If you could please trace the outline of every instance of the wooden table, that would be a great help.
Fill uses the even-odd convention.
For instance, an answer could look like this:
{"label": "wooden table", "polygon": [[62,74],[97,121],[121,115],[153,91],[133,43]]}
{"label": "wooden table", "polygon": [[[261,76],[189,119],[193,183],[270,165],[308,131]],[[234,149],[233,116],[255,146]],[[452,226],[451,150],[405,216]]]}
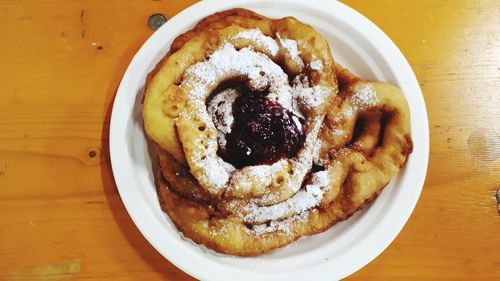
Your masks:
{"label": "wooden table", "polygon": [[[147,18],[154,13],[162,13],[170,17],[196,1],[155,0],[151,1],[128,0],[124,1],[0,0],[0,82],[0,230],[0,280],[187,280],[191,278],[171,264],[152,248],[135,227],[125,210],[116,189],[110,167],[107,142],[110,109],[117,86],[132,56],[152,32],[147,26]],[[431,135],[431,152],[428,175],[419,203],[405,228],[388,249],[369,265],[353,275],[350,279],[404,280],[485,279],[500,280],[500,215],[494,195],[500,185],[500,3],[496,1],[411,1],[379,0],[375,1],[344,1],[379,25],[397,44],[410,62],[420,82],[429,112]]]}

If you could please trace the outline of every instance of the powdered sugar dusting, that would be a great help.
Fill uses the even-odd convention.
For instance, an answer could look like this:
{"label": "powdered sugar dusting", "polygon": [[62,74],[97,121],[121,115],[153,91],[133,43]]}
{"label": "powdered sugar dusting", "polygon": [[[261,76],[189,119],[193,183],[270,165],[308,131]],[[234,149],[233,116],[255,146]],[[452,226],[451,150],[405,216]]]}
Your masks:
{"label": "powdered sugar dusting", "polygon": [[316,61],[312,61],[309,66],[312,70],[321,71],[322,71],[324,67],[322,61],[320,60],[314,60]]}
{"label": "powdered sugar dusting", "polygon": [[282,107],[292,112],[296,115],[302,117],[303,117],[301,113],[293,106],[293,98],[291,92],[291,88],[287,83],[286,85],[282,85],[280,88],[274,89],[265,97],[269,99],[270,100],[275,101],[279,103]]}
{"label": "powdered sugar dusting", "polygon": [[[281,88],[280,85],[288,85],[288,78],[281,68],[265,55],[255,52],[249,48],[244,48],[238,51],[230,43],[225,43],[218,50],[213,53],[207,61],[197,63],[188,68],[185,72],[183,82],[180,86],[188,89],[188,95],[195,108],[205,108],[204,102],[210,93],[209,89],[215,87],[220,82],[229,79],[239,77],[248,77],[250,87],[256,90],[262,90],[268,87],[271,92]],[[212,186],[212,188],[221,189],[228,183],[231,172],[235,169],[232,165],[222,160],[217,154],[217,142],[209,142],[210,147],[206,149],[205,155],[198,155],[195,159],[196,166],[202,170],[202,175],[200,179],[208,186]],[[200,110],[198,114],[208,125],[213,122],[211,117],[206,110]]]}
{"label": "powdered sugar dusting", "polygon": [[291,39],[287,39],[281,38],[278,33],[278,38],[282,47],[288,54],[292,60],[296,63],[302,68],[304,67],[304,64],[300,56],[300,52],[298,48],[298,44],[297,41]]}
{"label": "powdered sugar dusting", "polygon": [[253,234],[261,235],[274,232],[282,231],[289,235],[292,234],[291,228],[294,222],[307,222],[310,210],[320,204],[324,194],[330,187],[330,182],[327,171],[321,171],[313,174],[308,184],[291,198],[281,203],[270,206],[246,206],[251,209],[250,214],[244,217],[244,221],[248,223],[257,223],[247,230]]}
{"label": "powdered sugar dusting", "polygon": [[231,127],[234,121],[233,109],[233,105],[236,98],[240,95],[236,89],[229,88],[215,95],[210,101],[207,106],[207,110],[211,117],[214,124],[218,131],[218,143],[221,148],[225,150],[226,142],[226,136],[231,133]]}
{"label": "powdered sugar dusting", "polygon": [[[240,77],[247,77],[249,88],[259,91],[268,90],[267,98],[278,101],[282,106],[292,111],[297,115],[303,116],[297,106],[296,102],[312,108],[322,104],[330,93],[327,89],[319,86],[310,86],[305,75],[297,76],[291,87],[288,83],[288,76],[280,67],[267,56],[254,50],[250,47],[237,50],[231,43],[225,43],[206,60],[190,66],[185,72],[181,86],[186,90],[192,105],[200,110],[198,115],[209,125],[213,124],[218,132],[217,141],[211,140],[204,144],[200,143],[200,155],[195,155],[194,160],[197,168],[201,169],[201,180],[208,186],[219,189],[226,188],[249,190],[253,186],[268,186],[272,184],[274,176],[280,171],[286,171],[286,165],[290,165],[294,172],[285,183],[295,194],[290,200],[277,204],[276,209],[269,209],[256,216],[253,220],[262,220],[269,217],[283,217],[285,210],[291,210],[295,213],[303,212],[318,202],[322,197],[322,189],[312,182],[300,191],[304,177],[310,171],[315,153],[316,140],[322,121],[319,117],[309,121],[309,126],[314,126],[307,135],[304,147],[295,158],[288,160],[283,159],[271,165],[252,166],[237,170],[230,164],[221,159],[217,154],[218,147],[225,147],[226,143],[225,136],[231,132],[231,126],[234,121],[232,105],[239,94],[236,89],[227,89],[215,96],[208,104],[205,111],[205,101],[216,86],[223,81]],[[266,46],[273,52],[276,42],[270,37],[265,36],[258,30],[249,30],[238,34],[235,38],[255,40]],[[297,42],[293,40],[280,38],[281,45],[289,55],[302,63]],[[255,201],[256,206],[272,202],[276,194],[270,193]],[[311,67],[319,69],[323,66],[321,61],[314,61]]]}
{"label": "powdered sugar dusting", "polygon": [[184,75],[184,81],[182,86],[188,87],[190,97],[197,98],[206,99],[209,94],[208,89],[215,84],[228,79],[240,77],[248,77],[250,87],[255,90],[263,90],[267,88],[272,93],[288,85],[288,78],[279,65],[273,62],[270,58],[263,54],[254,51],[250,48],[244,48],[238,51],[233,45],[226,43],[213,53],[207,61],[197,63],[188,68]]}
{"label": "powdered sugar dusting", "polygon": [[318,139],[314,147],[313,154],[313,163],[317,165],[324,165],[324,161],[320,156],[321,149],[323,145],[323,141],[320,139]]}
{"label": "powdered sugar dusting", "polygon": [[304,105],[309,108],[314,108],[319,106],[325,102],[325,100],[330,94],[329,90],[325,88],[318,85],[311,87],[306,76],[304,75],[299,75],[295,77],[292,83],[293,84],[292,89],[292,94],[293,98]]}
{"label": "powdered sugar dusting", "polygon": [[291,215],[301,213],[318,205],[323,197],[324,188],[328,187],[329,183],[328,175],[326,171],[319,171],[321,172],[314,173],[309,184],[307,184],[304,188],[300,190],[292,197],[280,203],[268,206],[259,206],[254,203],[252,203],[246,206],[248,214],[244,217],[244,221],[250,223],[261,223],[272,220],[277,220],[282,219]]}
{"label": "powdered sugar dusting", "polygon": [[[304,143],[304,147],[300,150],[296,157],[292,158],[289,162],[290,168],[294,173],[289,173],[286,182],[286,188],[290,190],[295,193],[302,187],[303,181],[307,174],[310,170],[312,166],[314,155],[314,148],[316,144],[316,139],[319,129],[321,125],[321,121],[319,118],[315,118],[315,121],[312,121],[313,125],[308,135],[306,135],[306,139]],[[261,205],[266,205],[270,204],[276,200],[276,198],[280,198],[274,193],[270,193],[259,198],[254,200],[254,203]]]}
{"label": "powdered sugar dusting", "polygon": [[288,160],[282,159],[270,165],[261,165],[249,166],[244,168],[238,172],[231,178],[230,187],[231,188],[246,190],[248,190],[254,185],[266,187],[272,184],[273,175],[284,168]]}
{"label": "powdered sugar dusting", "polygon": [[256,43],[255,44],[261,48],[262,48],[272,56],[274,56],[278,53],[279,49],[279,48],[276,42],[272,37],[266,36],[262,33],[260,29],[253,29],[245,31],[239,33],[233,37],[233,40],[238,40],[240,39],[249,40]]}
{"label": "powdered sugar dusting", "polygon": [[346,122],[346,120],[352,119],[355,113],[353,108],[351,107],[353,106],[347,106],[349,107],[345,107],[344,110],[342,110],[341,114],[336,115],[333,120],[336,123],[341,123]]}
{"label": "powdered sugar dusting", "polygon": [[[204,156],[200,155],[194,156],[197,162],[197,166],[203,170],[203,179],[207,184],[209,186],[216,189],[220,189],[224,187],[229,180],[231,172],[235,170],[234,166],[224,161],[219,157],[215,154],[210,152]],[[216,156],[210,156],[214,154]]]}
{"label": "powdered sugar dusting", "polygon": [[335,128],[331,130],[333,131],[332,132],[334,136],[338,137],[342,137],[346,136],[346,134],[344,130]]}
{"label": "powdered sugar dusting", "polygon": [[[289,160],[290,167],[293,171],[292,175],[288,174],[288,178],[286,182],[286,188],[290,189],[295,194],[301,187],[304,179],[307,174],[310,170],[312,166],[314,155],[314,151],[316,144],[317,140],[317,136],[323,120],[319,118],[315,118],[312,122],[313,124],[310,132],[306,135],[306,139],[304,143],[304,147],[300,150],[296,157]],[[254,200],[254,204],[265,205],[272,203],[276,198],[276,194],[270,193],[259,198]]]}
{"label": "powdered sugar dusting", "polygon": [[359,108],[374,106],[378,101],[378,99],[373,89],[368,84],[360,89],[357,90],[355,94],[351,97],[351,104]]}
{"label": "powdered sugar dusting", "polygon": [[263,224],[255,225],[251,229],[247,229],[248,232],[258,235],[263,235],[267,233],[278,232],[276,231],[281,231],[288,235],[292,235],[291,226],[292,228],[293,223],[298,222],[306,222],[309,215],[309,211],[305,211],[305,212],[298,214],[284,220],[278,221],[271,221],[267,224]]}
{"label": "powdered sugar dusting", "polygon": [[228,231],[227,227],[224,224],[222,227],[218,228],[212,228],[209,233],[212,237],[216,237],[217,236],[222,235]]}
{"label": "powdered sugar dusting", "polygon": [[[229,180],[231,174],[236,168],[232,165],[222,160],[217,154],[218,145],[216,140],[200,138],[198,143],[199,149],[194,152],[191,160],[194,165],[191,168],[195,167],[202,170],[201,176],[197,179],[208,187],[214,190],[219,190],[223,188]],[[193,110],[197,110],[195,115],[210,127],[213,126],[212,120],[207,110],[203,110],[204,102],[195,99],[192,104],[195,106]]]}

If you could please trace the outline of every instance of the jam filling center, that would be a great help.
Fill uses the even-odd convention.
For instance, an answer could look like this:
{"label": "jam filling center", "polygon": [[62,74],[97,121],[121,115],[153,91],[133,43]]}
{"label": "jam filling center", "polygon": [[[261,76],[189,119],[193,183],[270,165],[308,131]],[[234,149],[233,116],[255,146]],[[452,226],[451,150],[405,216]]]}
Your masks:
{"label": "jam filling center", "polygon": [[305,141],[305,134],[303,126],[304,120],[285,108],[281,106],[278,102],[270,100],[265,97],[266,93],[262,92],[251,91],[245,87],[238,87],[237,90],[240,94],[235,100],[232,107],[233,111],[234,120],[231,126],[231,132],[226,135],[226,144],[224,148],[220,147],[218,153],[225,161],[231,163],[237,168],[252,165],[267,164],[271,164],[282,158],[293,158],[303,145]]}

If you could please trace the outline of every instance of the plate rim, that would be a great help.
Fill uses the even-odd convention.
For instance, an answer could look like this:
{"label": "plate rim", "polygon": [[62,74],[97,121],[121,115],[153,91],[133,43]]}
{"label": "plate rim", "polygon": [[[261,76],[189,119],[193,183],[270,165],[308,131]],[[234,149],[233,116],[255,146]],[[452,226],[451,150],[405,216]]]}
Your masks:
{"label": "plate rim", "polygon": [[[132,200],[130,190],[125,187],[123,165],[120,161],[122,157],[118,148],[123,147],[124,143],[120,137],[126,130],[125,124],[118,119],[123,115],[123,107],[119,106],[126,102],[125,96],[128,80],[132,74],[132,70],[142,55],[153,46],[154,39],[162,35],[167,28],[185,20],[192,21],[193,14],[200,11],[207,15],[213,13],[214,8],[217,11],[244,4],[264,2],[271,2],[262,0],[239,0],[233,1],[213,0],[199,2],[187,8],[176,15],[148,38],[133,57],[119,85],[114,101],[110,120],[109,135],[109,146],[111,165],[115,182],[122,201],[133,222],[148,242],[163,256],[177,267],[195,278],[214,279],[207,276],[207,272],[201,272],[185,264],[186,260],[174,255],[175,251],[164,251],[163,247],[152,242],[152,232],[143,223],[144,215],[137,214],[135,205]],[[339,272],[334,278],[343,278],[360,269],[384,251],[394,240],[405,225],[414,209],[419,198],[425,181],[428,166],[429,150],[429,139],[428,116],[423,96],[414,73],[406,59],[397,47],[384,32],[368,19],[356,11],[344,4],[336,1],[311,0],[304,2],[297,0],[276,0],[272,2],[293,3],[316,8],[320,6],[324,9],[341,10],[354,16],[355,21],[370,27],[371,36],[375,37],[381,44],[390,49],[391,55],[395,56],[397,61],[402,63],[403,71],[411,76],[417,100],[425,118],[422,122],[426,137],[421,141],[425,155],[423,155],[422,171],[417,179],[419,188],[414,198],[408,202],[409,206],[401,216],[397,228],[391,232],[391,239],[385,239],[371,255],[366,255],[362,262],[358,262],[356,266],[352,266]],[[258,274],[252,275],[245,271],[245,277],[252,278],[263,278]],[[214,275],[210,277],[218,277],[221,275]],[[201,19],[203,15],[196,19]]]}

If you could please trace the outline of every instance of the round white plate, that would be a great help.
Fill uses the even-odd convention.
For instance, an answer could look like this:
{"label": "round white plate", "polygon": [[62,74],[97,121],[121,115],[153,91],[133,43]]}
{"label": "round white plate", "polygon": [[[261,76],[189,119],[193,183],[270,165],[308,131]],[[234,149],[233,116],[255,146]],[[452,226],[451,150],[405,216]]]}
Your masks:
{"label": "round white plate", "polygon": [[[125,206],[133,220],[146,239],[165,257],[179,268],[198,279],[209,280],[303,280],[307,279],[332,280],[346,277],[368,263],[383,251],[395,238],[406,222],[415,206],[423,185],[427,169],[429,149],[429,135],[426,109],[419,85],[407,61],[391,40],[371,22],[355,11],[337,1],[294,0],[262,1],[217,0],[199,2],[180,13],[171,19],[151,36],[133,58],[120,84],[113,107],[110,130],[110,148],[112,167],[118,189]],[[335,59],[356,74],[366,79],[386,81],[398,85],[406,95],[411,109],[411,124],[414,149],[404,169],[391,182],[372,205],[345,221],[336,225],[324,233],[304,238],[286,247],[258,257],[242,258],[218,254],[183,238],[160,208],[155,189],[151,158],[142,124],[141,103],[145,78],[167,51],[173,39],[182,32],[191,28],[198,20],[215,12],[235,7],[244,7],[270,17],[293,16],[306,23],[313,25],[329,42]]]}

